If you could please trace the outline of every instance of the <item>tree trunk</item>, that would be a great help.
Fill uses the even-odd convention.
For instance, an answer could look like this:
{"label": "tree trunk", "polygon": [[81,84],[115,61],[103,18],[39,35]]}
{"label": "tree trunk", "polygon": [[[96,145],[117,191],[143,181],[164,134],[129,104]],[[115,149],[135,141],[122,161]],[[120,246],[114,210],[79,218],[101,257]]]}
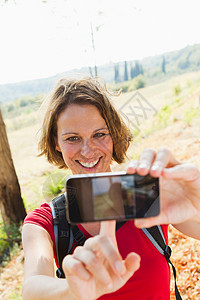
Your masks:
{"label": "tree trunk", "polygon": [[24,205],[21,195],[20,188],[17,176],[15,170],[8,141],[6,130],[2,115],[0,109],[0,209],[3,221],[6,226],[12,223],[19,224],[24,219],[26,215],[26,211]]}

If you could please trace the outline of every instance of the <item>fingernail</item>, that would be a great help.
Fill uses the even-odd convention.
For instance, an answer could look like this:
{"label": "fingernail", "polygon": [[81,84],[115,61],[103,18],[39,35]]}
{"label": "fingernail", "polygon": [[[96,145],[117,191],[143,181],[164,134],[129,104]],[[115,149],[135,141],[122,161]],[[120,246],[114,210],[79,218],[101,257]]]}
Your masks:
{"label": "fingernail", "polygon": [[115,264],[115,267],[116,271],[120,273],[120,274],[124,274],[125,273],[125,269],[124,265],[121,261],[117,261]]}
{"label": "fingernail", "polygon": [[137,162],[135,161],[131,161],[126,167],[126,169],[132,168],[135,169],[137,168]]}
{"label": "fingernail", "polygon": [[161,171],[161,166],[155,164],[155,165],[152,166],[151,170],[154,171]]}
{"label": "fingernail", "polygon": [[139,169],[149,169],[149,165],[146,163],[143,163],[139,164]]}

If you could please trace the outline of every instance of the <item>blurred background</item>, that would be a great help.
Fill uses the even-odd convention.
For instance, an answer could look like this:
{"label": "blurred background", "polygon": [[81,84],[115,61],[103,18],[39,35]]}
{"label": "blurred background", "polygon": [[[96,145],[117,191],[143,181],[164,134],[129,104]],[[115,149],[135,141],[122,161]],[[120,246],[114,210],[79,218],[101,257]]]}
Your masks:
{"label": "blurred background", "polygon": [[[144,148],[151,147],[156,150],[162,146],[168,147],[180,161],[189,161],[200,167],[200,51],[199,16],[200,4],[198,0],[183,1],[177,0],[160,1],[130,0],[117,1],[111,0],[0,0],[0,112],[0,171],[0,269],[1,273],[0,292],[2,299],[21,299],[21,289],[23,278],[23,252],[21,248],[20,225],[24,215],[45,201],[49,201],[64,190],[66,173],[48,164],[43,157],[38,157],[37,143],[43,110],[40,106],[47,94],[62,76],[98,76],[105,80],[109,89],[115,91],[122,90],[122,94],[112,99],[115,106],[128,122],[134,135],[134,141],[129,150],[128,159],[136,159]],[[178,283],[183,299],[200,299],[200,243],[180,234],[170,227],[170,245],[173,250],[173,261],[178,269]],[[14,199],[3,201],[1,186],[8,186],[11,172],[15,172],[16,180],[19,184],[19,205],[23,206],[17,220],[14,213],[16,205]],[[141,107],[141,103],[150,109],[147,115]],[[124,164],[118,166],[114,164],[113,170],[124,169]],[[175,299],[172,283],[171,292],[171,299]],[[9,211],[4,202],[10,202]]]}

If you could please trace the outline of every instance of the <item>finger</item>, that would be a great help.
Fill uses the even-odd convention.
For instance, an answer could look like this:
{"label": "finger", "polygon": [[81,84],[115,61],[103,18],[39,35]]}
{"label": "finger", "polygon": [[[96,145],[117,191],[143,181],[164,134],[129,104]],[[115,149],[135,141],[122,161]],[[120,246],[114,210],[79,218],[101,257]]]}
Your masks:
{"label": "finger", "polygon": [[154,159],[155,155],[155,151],[153,149],[149,148],[148,148],[144,150],[143,151],[140,157],[137,168],[137,173],[142,176],[143,176],[147,175]]}
{"label": "finger", "polygon": [[196,181],[194,180],[200,181],[200,173],[197,167],[191,164],[181,164],[169,169],[167,169],[167,168],[163,170],[162,176],[166,179],[181,179],[189,182],[192,181]]}
{"label": "finger", "polygon": [[[125,268],[120,254],[119,254],[117,242],[116,237],[116,221],[103,221],[102,223],[101,221],[100,236],[106,236],[110,238],[112,240],[113,244],[114,245],[109,245],[109,241],[105,241],[105,247],[103,248],[103,252],[106,257],[108,257],[108,260],[110,263],[115,272],[122,274],[125,272]],[[107,246],[108,244],[108,248]]]}
{"label": "finger", "polygon": [[137,219],[134,220],[135,226],[139,228],[149,228],[156,225],[165,224],[169,224],[169,221],[167,217],[164,213],[162,213],[158,216],[149,218]]}
{"label": "finger", "polygon": [[139,255],[135,253],[132,252],[128,254],[125,260],[125,265],[127,272],[130,272],[132,277],[134,272],[138,270],[140,266],[140,263],[141,259]]}
{"label": "finger", "polygon": [[124,275],[120,276],[124,283],[128,281],[139,268],[140,266],[140,260],[141,260],[139,255],[135,253],[132,252],[128,254],[125,260],[126,273],[125,271]]}
{"label": "finger", "polygon": [[159,177],[161,174],[164,168],[169,168],[174,166],[180,164],[180,162],[178,162],[167,148],[160,148],[155,156],[155,157],[150,170],[150,174],[155,177]]}
{"label": "finger", "polygon": [[100,227],[100,235],[102,236],[106,236],[110,237],[117,247],[116,236],[116,221],[114,220],[110,221],[102,221]]}
{"label": "finger", "polygon": [[123,260],[119,252],[117,247],[110,237],[108,236],[103,235],[99,235],[89,239],[85,241],[84,247],[90,249],[96,253],[100,253],[110,266],[116,274],[121,273],[119,274],[124,274],[125,270],[125,268]]}
{"label": "finger", "polygon": [[99,281],[104,285],[110,286],[112,283],[111,278],[108,272],[103,264],[103,259],[102,261],[101,256],[97,255],[92,251],[86,248],[82,247],[77,247],[74,252],[74,257],[78,260],[82,262],[85,266],[87,270],[91,273],[93,277]]}
{"label": "finger", "polygon": [[91,278],[91,274],[90,273],[85,267],[82,262],[76,259],[71,255],[67,255],[64,259],[62,264],[63,270],[66,276],[68,276],[72,275],[76,276],[81,279],[87,281]]}
{"label": "finger", "polygon": [[138,160],[133,160],[129,162],[126,167],[126,173],[128,174],[132,174],[136,172],[138,165]]}

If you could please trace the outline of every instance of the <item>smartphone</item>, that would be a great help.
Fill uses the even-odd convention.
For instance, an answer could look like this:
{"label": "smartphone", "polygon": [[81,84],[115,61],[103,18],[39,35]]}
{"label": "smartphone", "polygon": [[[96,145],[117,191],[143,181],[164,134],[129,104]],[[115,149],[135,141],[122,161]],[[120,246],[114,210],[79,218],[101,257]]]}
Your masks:
{"label": "smartphone", "polygon": [[112,220],[123,221],[138,218],[142,218],[156,216],[160,213],[159,188],[159,179],[149,175],[143,176],[136,174],[127,174],[124,172],[113,173],[112,171],[108,173],[101,173],[78,175],[72,175],[68,177],[66,181],[67,209],[67,216],[69,223],[74,224],[88,222],[93,222],[107,220]]}

